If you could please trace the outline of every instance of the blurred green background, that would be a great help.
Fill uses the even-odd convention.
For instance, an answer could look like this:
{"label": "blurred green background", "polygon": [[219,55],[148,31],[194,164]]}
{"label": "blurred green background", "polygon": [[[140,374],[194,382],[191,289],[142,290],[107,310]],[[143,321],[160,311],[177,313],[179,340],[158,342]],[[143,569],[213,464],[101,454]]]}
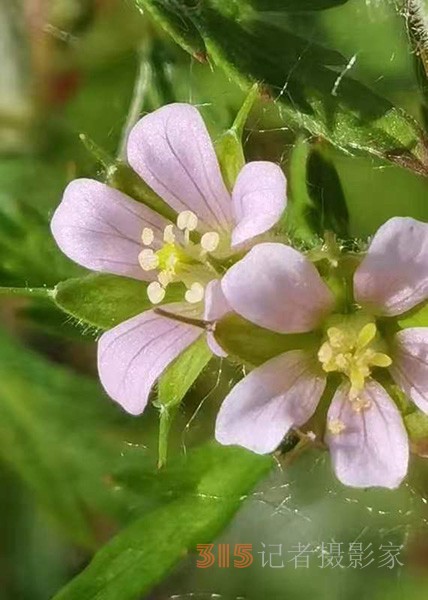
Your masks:
{"label": "blurred green background", "polygon": [[[212,64],[201,64],[176,46],[131,0],[0,0],[0,281],[2,286],[50,286],[82,272],[58,252],[49,232],[49,219],[67,182],[77,176],[97,176],[100,166],[78,137],[83,133],[111,156],[123,155],[124,134],[133,108],[140,114],[177,99],[199,106],[214,137],[230,125],[245,94]],[[149,471],[156,462],[157,413],[153,409],[137,420],[122,414],[103,394],[96,380],[94,331],[82,328],[45,302],[7,295],[0,297],[0,600],[47,600],[89,561],[92,552],[143,505],[157,503],[148,477],[145,486],[131,490],[122,485],[131,471]],[[218,541],[222,543],[253,543],[255,562],[249,569],[196,569],[196,555],[191,555],[149,596],[153,599],[260,599],[421,599],[427,597],[428,567],[427,507],[428,471],[423,459],[415,457],[408,483],[397,493],[347,490],[332,478],[327,456],[307,454],[287,468],[279,468],[259,486]],[[280,28],[292,28],[306,37],[341,52],[347,60],[355,56],[352,75],[420,119],[422,99],[417,82],[405,21],[393,0],[352,0],[334,9],[285,18],[275,10],[262,13],[259,18]],[[352,236],[365,238],[390,216],[403,214],[428,221],[428,183],[422,176],[374,158],[351,157],[330,149],[350,212]],[[391,570],[372,565],[364,569],[320,568],[315,558],[310,569],[262,567],[259,552],[265,546],[281,544],[285,561],[295,544],[311,544],[315,549],[323,542],[342,542],[345,548],[356,539],[377,550],[382,543],[404,544],[400,558],[405,565]],[[192,390],[174,426],[171,455],[175,455],[212,436],[214,415],[234,373],[232,369],[216,361]],[[297,132],[285,123],[275,103],[259,102],[252,112],[245,133],[246,157],[281,160],[286,172]]]}

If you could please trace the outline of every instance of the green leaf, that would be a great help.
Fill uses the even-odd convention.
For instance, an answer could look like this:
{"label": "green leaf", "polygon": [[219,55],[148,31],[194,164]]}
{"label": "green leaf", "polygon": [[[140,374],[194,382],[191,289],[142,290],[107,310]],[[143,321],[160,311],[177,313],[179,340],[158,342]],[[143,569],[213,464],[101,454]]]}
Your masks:
{"label": "green leaf", "polygon": [[259,92],[259,87],[256,83],[251,89],[238,113],[236,118],[231,128],[222,135],[216,142],[216,151],[224,181],[231,192],[239,173],[245,164],[245,158],[242,143],[242,139],[245,123]]}
{"label": "green leaf", "polygon": [[31,287],[54,285],[58,280],[78,274],[81,270],[72,263],[58,250],[50,232],[48,219],[37,209],[23,202],[16,201],[14,208],[7,213],[0,209],[0,283],[4,286],[21,286],[22,282]]}
{"label": "green leaf", "polygon": [[[108,329],[153,307],[148,299],[146,291],[147,283],[129,278],[112,275],[98,274],[93,274],[80,278],[70,279],[58,284],[52,292],[52,297],[58,307],[75,318],[80,322],[101,329]],[[173,302],[182,298],[182,289],[180,285],[173,285],[168,287],[166,302]]]}
{"label": "green leaf", "polygon": [[[261,11],[277,11],[298,12],[324,10],[342,5],[350,0],[249,0],[248,4]],[[240,0],[235,0],[238,4]],[[231,4],[233,4],[233,0],[232,0]]]}
{"label": "green leaf", "polygon": [[181,354],[171,365],[160,379],[158,385],[158,405],[167,408],[171,408],[180,404],[183,398],[212,357],[212,354],[208,346],[204,336],[202,336]]}
{"label": "green leaf", "polygon": [[286,351],[297,349],[310,349],[318,347],[319,337],[317,333],[299,334],[279,334],[255,325],[236,315],[229,315],[216,324],[215,337],[221,346],[229,355],[253,366],[257,366]]}
{"label": "green leaf", "polygon": [[305,39],[294,33],[292,22],[287,20],[288,7],[281,6],[274,22],[264,18],[263,10],[268,4],[246,0],[208,0],[195,4],[186,0],[176,0],[173,8],[175,23],[171,18],[171,8],[162,0],[136,0],[138,5],[147,10],[169,31],[175,30],[177,17],[181,19],[181,26],[198,31],[204,42],[210,58],[225,71],[228,76],[245,88],[257,82],[262,82],[273,97],[278,99],[283,120],[288,126],[306,130],[315,136],[324,138],[348,153],[362,152],[376,155],[422,173],[427,174],[426,158],[420,128],[413,118],[348,75],[349,61],[336,52],[316,44],[312,39]]}
{"label": "green leaf", "polygon": [[178,407],[191,387],[212,358],[212,354],[207,344],[204,335],[188,348],[170,365],[166,371],[160,378],[158,384],[158,395],[156,404],[160,410],[159,453],[159,468],[165,464],[167,456],[167,449],[169,432]]}
{"label": "green leaf", "polygon": [[186,460],[182,466],[186,478],[181,483],[181,492],[165,505],[155,509],[136,521],[105,545],[96,555],[88,567],[55,596],[54,600],[96,600],[136,600],[149,592],[183,557],[186,553],[200,543],[207,543],[217,535],[228,522],[256,483],[273,467],[272,457],[259,456],[238,448],[220,446],[212,444],[199,450],[186,469]]}
{"label": "green leaf", "polygon": [[305,216],[312,231],[321,236],[329,229],[342,239],[349,237],[349,214],[339,177],[334,165],[325,155],[320,148],[314,147],[308,155],[306,183],[311,204],[305,207],[301,207],[305,212]]}
{"label": "green leaf", "polygon": [[[112,472],[129,460],[129,452],[123,439],[132,439],[130,431],[125,434],[124,425],[130,421],[105,397],[97,383],[87,377],[79,377],[58,366],[54,366],[28,349],[20,346],[1,330],[0,344],[0,456],[23,481],[66,534],[78,544],[93,546],[95,542],[95,529],[89,508],[111,519],[125,520],[129,510],[135,507],[138,500],[133,493],[121,488],[119,493],[115,492]],[[140,473],[147,467],[147,461],[141,453],[138,458]]]}

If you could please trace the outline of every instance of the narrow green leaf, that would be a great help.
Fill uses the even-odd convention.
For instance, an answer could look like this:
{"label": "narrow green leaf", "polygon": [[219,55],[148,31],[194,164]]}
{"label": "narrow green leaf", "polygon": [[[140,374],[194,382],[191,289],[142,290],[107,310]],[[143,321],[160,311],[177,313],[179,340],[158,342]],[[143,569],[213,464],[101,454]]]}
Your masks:
{"label": "narrow green leaf", "polygon": [[190,550],[200,543],[207,543],[217,535],[228,522],[256,483],[271,469],[274,463],[271,457],[259,456],[238,448],[213,445],[200,449],[199,458],[204,471],[198,472],[189,471],[192,475],[184,481],[182,494],[160,508],[156,508],[121,532],[101,549],[87,568],[55,596],[54,600],[136,600],[149,592],[183,557]]}
{"label": "narrow green leaf", "polygon": [[160,410],[159,449],[159,468],[166,463],[169,432],[178,407],[193,384],[207,365],[212,357],[212,354],[207,344],[204,336],[202,336],[181,354],[170,366],[160,378],[158,384],[158,396],[156,404]]}
{"label": "narrow green leaf", "polygon": [[253,366],[257,366],[286,351],[303,348],[307,349],[316,348],[319,338],[318,333],[300,334],[279,334],[257,326],[236,315],[229,315],[216,324],[215,337],[224,350],[230,355]]}
{"label": "narrow green leaf", "polygon": [[[93,274],[80,278],[70,279],[58,284],[52,292],[52,296],[57,306],[81,322],[100,329],[110,329],[121,322],[154,307],[148,299],[146,291],[147,283],[132,279],[113,275]],[[166,302],[174,302],[182,297],[182,291],[181,286],[168,286],[168,292]]]}
{"label": "narrow green leaf", "polygon": [[158,404],[168,408],[175,406],[181,402],[183,398],[212,357],[212,354],[207,344],[204,336],[202,336],[181,354],[171,365],[160,379],[158,385]]}

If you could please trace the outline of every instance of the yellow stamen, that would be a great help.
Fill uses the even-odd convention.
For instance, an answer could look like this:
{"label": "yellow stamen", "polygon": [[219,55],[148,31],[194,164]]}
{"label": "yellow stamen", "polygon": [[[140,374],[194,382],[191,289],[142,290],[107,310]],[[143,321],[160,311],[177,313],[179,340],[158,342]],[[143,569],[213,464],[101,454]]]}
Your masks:
{"label": "yellow stamen", "polygon": [[360,400],[354,407],[362,407],[360,395],[364,388],[366,379],[371,376],[372,367],[389,367],[392,363],[391,358],[382,351],[382,342],[379,337],[375,323],[371,321],[367,322],[367,318],[355,315],[349,316],[335,315],[334,320],[334,325],[328,328],[326,334],[327,339],[321,346],[318,353],[318,358],[325,372],[341,372],[348,378],[351,385],[350,390],[350,400],[355,401]]}

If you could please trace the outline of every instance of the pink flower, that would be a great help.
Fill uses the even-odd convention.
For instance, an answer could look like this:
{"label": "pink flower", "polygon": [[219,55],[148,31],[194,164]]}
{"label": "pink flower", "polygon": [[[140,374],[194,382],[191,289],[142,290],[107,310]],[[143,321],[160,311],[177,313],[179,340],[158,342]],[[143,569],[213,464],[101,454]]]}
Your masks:
{"label": "pink flower", "polygon": [[380,486],[395,489],[406,475],[409,455],[407,434],[397,407],[383,386],[375,378],[378,373],[396,383],[421,410],[428,414],[428,328],[410,328],[399,331],[394,319],[428,298],[428,225],[409,218],[397,218],[390,220],[377,231],[365,257],[356,269],[348,289],[351,299],[347,304],[347,314],[335,314],[335,299],[315,267],[305,256],[285,245],[268,243],[258,245],[228,271],[222,282],[222,289],[232,309],[247,319],[263,327],[282,333],[319,331],[320,338],[318,345],[287,352],[272,359],[254,370],[235,386],[222,405],[216,424],[216,437],[222,444],[239,444],[258,453],[269,453],[277,447],[290,428],[303,426],[314,413],[325,390],[328,372],[341,379],[328,410],[326,440],[330,450],[336,475],[345,484],[357,487]]}
{"label": "pink flower", "polygon": [[[186,289],[183,302],[164,308],[208,320],[216,320],[230,310],[220,288],[221,271],[216,265],[236,251],[241,251],[255,237],[267,231],[276,223],[285,207],[286,181],[281,169],[271,162],[251,162],[245,165],[239,175],[231,195],[226,189],[212,143],[199,112],[189,104],[172,104],[147,115],[136,124],[129,137],[127,151],[129,164],[178,214],[177,223],[173,224],[121,192],[95,180],[79,179],[70,183],[51,223],[52,233],[63,252],[76,262],[90,269],[149,281],[148,295],[153,305],[162,302],[167,286],[173,282],[182,282]],[[151,387],[166,367],[204,332],[194,325],[174,320],[150,310],[123,323],[101,336],[98,349],[98,366],[101,381],[109,395],[132,414],[140,414],[146,406]],[[211,337],[209,341],[214,351],[222,352]]]}

